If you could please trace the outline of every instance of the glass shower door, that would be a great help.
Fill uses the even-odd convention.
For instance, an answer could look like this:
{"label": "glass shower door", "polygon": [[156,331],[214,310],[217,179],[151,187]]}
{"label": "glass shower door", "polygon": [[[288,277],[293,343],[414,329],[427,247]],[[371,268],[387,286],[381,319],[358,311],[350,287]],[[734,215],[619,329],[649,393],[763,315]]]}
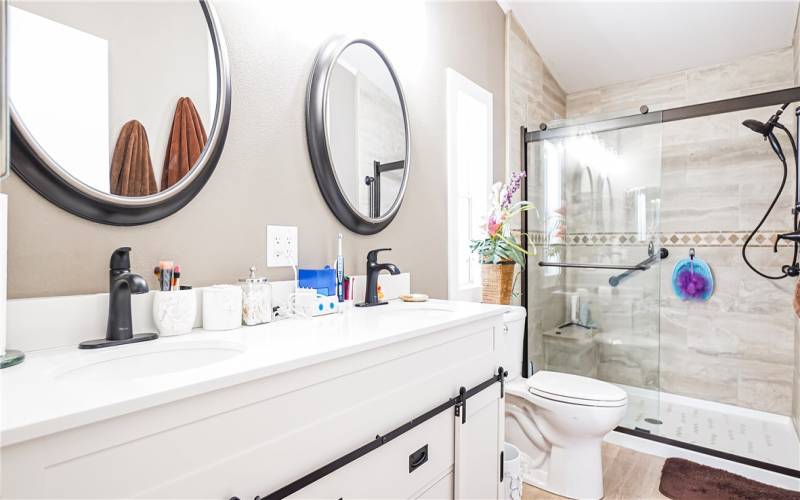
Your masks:
{"label": "glass shower door", "polygon": [[579,133],[573,136],[528,144],[528,193],[539,212],[529,211],[528,227],[537,247],[537,255],[531,256],[528,271],[528,354],[535,368],[587,376],[619,385],[629,393],[629,410],[622,426],[657,433],[659,422],[659,303],[660,287],[659,256],[662,245],[660,237],[661,123],[598,133]]}

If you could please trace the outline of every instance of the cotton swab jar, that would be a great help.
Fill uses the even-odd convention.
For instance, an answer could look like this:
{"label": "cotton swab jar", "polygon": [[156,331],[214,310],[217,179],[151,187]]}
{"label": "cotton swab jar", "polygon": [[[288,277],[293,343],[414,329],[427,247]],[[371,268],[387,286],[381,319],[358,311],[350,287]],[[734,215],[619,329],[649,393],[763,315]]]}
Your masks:
{"label": "cotton swab jar", "polygon": [[272,320],[272,307],[271,286],[266,277],[256,277],[256,268],[251,266],[249,278],[238,279],[242,290],[242,323],[248,326],[252,326],[269,322]]}

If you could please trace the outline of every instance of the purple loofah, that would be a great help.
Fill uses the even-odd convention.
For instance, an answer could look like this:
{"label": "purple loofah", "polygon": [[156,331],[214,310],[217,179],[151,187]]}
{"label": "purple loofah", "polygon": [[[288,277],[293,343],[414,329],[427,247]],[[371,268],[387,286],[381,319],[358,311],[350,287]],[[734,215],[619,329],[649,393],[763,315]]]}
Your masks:
{"label": "purple loofah", "polygon": [[692,272],[691,270],[685,269],[677,275],[677,284],[679,288],[687,298],[702,298],[708,287],[708,282],[702,274]]}

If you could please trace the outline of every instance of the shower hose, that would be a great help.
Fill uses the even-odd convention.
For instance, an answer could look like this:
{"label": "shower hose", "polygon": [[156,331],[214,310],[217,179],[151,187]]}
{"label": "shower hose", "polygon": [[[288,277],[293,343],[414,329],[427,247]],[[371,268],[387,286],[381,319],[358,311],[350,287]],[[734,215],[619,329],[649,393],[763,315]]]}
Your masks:
{"label": "shower hose", "polygon": [[[781,275],[770,275],[763,273],[754,267],[747,257],[747,248],[754,236],[758,233],[780,198],[785,187],[788,175],[788,168],[787,161],[779,142],[772,130],[765,136],[773,150],[780,160],[783,167],[783,174],[779,189],[764,215],[754,229],[745,240],[742,249],[742,257],[749,268],[762,277],[773,280],[783,279],[791,275],[789,270],[797,266],[798,260],[798,242],[794,242],[794,249],[792,262],[791,266],[783,266]],[[797,163],[797,147],[794,139],[788,129],[777,121],[777,117],[788,107],[789,103],[787,103],[776,114],[776,118],[773,125],[785,132],[791,145],[795,160]],[[795,208],[794,212],[793,231],[798,231],[798,214]],[[800,177],[796,182],[796,200],[797,198],[797,192],[800,188]],[[774,252],[777,252],[778,238],[774,244]]]}

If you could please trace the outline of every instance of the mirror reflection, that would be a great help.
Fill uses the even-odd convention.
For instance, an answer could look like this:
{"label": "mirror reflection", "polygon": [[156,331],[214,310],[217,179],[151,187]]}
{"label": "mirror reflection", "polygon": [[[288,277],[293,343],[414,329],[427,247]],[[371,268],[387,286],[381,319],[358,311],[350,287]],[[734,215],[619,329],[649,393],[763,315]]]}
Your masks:
{"label": "mirror reflection", "polygon": [[378,218],[388,213],[399,198],[406,169],[406,130],[400,94],[389,70],[381,56],[367,44],[355,43],[346,47],[336,61],[331,72],[327,90],[326,126],[328,136],[328,145],[335,173],[341,189],[351,206],[366,218]]}
{"label": "mirror reflection", "polygon": [[67,180],[100,193],[131,197],[154,195],[178,183],[193,167],[201,156],[216,110],[216,62],[208,26],[199,2],[73,1],[11,1],[9,7],[9,93],[17,124],[49,167]]}

